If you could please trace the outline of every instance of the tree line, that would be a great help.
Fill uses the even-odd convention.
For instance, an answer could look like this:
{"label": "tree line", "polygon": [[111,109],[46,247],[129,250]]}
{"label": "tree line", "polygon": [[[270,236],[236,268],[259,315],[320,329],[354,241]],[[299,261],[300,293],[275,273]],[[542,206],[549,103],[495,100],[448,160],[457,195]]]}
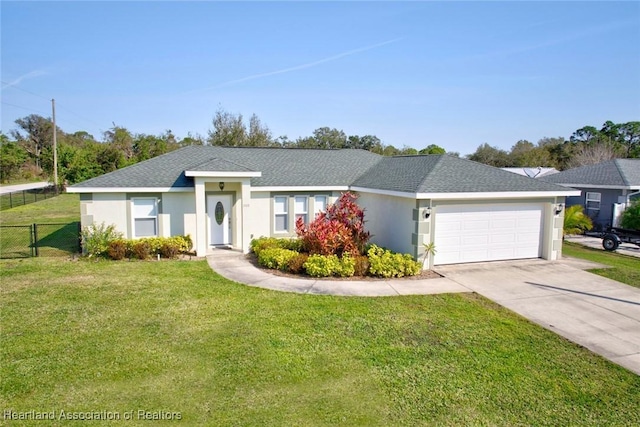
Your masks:
{"label": "tree line", "polygon": [[[348,135],[342,130],[326,127],[318,128],[309,136],[291,140],[286,136],[275,137],[254,113],[246,124],[243,116],[219,109],[212,120],[212,127],[205,136],[189,134],[183,138],[178,138],[169,129],[158,135],[136,134],[124,127],[114,125],[102,135],[101,141],[85,131],[66,133],[57,126],[56,135],[58,150],[58,173],[60,182],[71,185],[157,156],[185,146],[196,145],[255,147],[346,149],[364,149],[384,156],[435,154],[459,155],[432,143],[420,150],[405,146],[400,148],[385,144],[375,135]],[[486,144],[480,145],[474,153],[466,156],[472,160],[498,167],[532,167],[537,166],[554,167],[561,170],[583,164],[589,164],[616,157],[640,157],[640,121],[617,124],[607,121],[600,130],[589,125],[575,131],[568,140],[561,138],[543,138],[535,144],[525,140],[519,141],[508,151]],[[34,114],[15,120],[17,128],[10,131],[9,135],[0,132],[0,181],[5,182],[21,179],[46,179],[53,175],[53,124],[51,119]]]}

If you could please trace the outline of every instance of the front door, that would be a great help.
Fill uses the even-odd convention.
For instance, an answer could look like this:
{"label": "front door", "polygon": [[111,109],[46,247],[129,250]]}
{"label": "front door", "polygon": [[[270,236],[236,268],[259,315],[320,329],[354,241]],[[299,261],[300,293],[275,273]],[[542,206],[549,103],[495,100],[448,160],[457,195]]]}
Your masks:
{"label": "front door", "polygon": [[210,233],[210,245],[231,245],[231,216],[232,195],[212,195],[207,197],[207,208]]}

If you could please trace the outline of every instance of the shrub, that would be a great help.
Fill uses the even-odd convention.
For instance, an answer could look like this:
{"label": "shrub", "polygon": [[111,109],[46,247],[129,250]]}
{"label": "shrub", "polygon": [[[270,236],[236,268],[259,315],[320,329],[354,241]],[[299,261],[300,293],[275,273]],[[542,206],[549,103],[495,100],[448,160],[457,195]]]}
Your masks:
{"label": "shrub", "polygon": [[305,270],[310,276],[319,277],[327,277],[332,276],[349,277],[353,276],[355,268],[355,260],[346,253],[341,259],[336,255],[322,255],[317,254],[313,255],[310,255],[304,265]]}
{"label": "shrub", "polygon": [[591,230],[593,227],[592,220],[585,214],[582,205],[574,205],[565,209],[563,228],[563,234],[582,234],[586,231]]}
{"label": "shrub", "polygon": [[263,266],[268,268],[281,270],[283,271],[287,271],[290,260],[299,255],[299,253],[291,250],[279,248],[267,248],[259,251],[258,259],[258,263]]}
{"label": "shrub", "polygon": [[335,272],[340,269],[340,259],[335,255],[323,255],[315,254],[310,256],[304,264],[304,267],[308,275],[315,277],[328,277],[334,275]]}
{"label": "shrub", "polygon": [[285,249],[294,251],[301,252],[303,246],[303,242],[299,239],[280,238],[266,237],[259,237],[261,238],[251,240],[250,246],[251,250],[258,256],[261,251],[266,249],[277,248]]}
{"label": "shrub", "polygon": [[354,257],[354,276],[365,276],[368,274],[369,266],[369,260],[367,256],[363,255],[358,256]]}
{"label": "shrub", "polygon": [[357,196],[349,191],[342,194],[336,203],[328,206],[325,212],[320,212],[307,227],[300,217],[296,223],[296,232],[303,244],[303,248],[311,254],[332,255],[342,256],[346,252],[354,256],[362,254],[365,246],[370,237],[370,233],[364,230],[364,211],[355,204]]}
{"label": "shrub", "polygon": [[632,203],[629,207],[627,207],[622,216],[621,225],[623,228],[640,230],[640,199]]}
{"label": "shrub", "polygon": [[411,255],[394,253],[386,249],[381,248],[376,245],[371,245],[368,251],[369,262],[370,264],[369,271],[371,275],[385,278],[394,277],[400,277],[416,275],[421,271],[421,267],[420,263],[416,262]]}
{"label": "shrub", "polygon": [[116,239],[109,242],[107,253],[109,257],[114,260],[120,260],[124,259],[127,255],[128,249],[128,242],[124,239]]}
{"label": "shrub", "polygon": [[355,259],[348,254],[350,253],[345,253],[339,261],[339,263],[334,273],[335,274],[341,277],[350,277],[354,275],[355,269]]}
{"label": "shrub", "polygon": [[106,226],[104,222],[98,225],[92,224],[83,228],[81,234],[82,246],[85,254],[89,257],[102,257],[106,256],[110,242],[117,239],[121,239],[123,235],[115,229],[115,225]]}
{"label": "shrub", "polygon": [[288,271],[294,274],[300,274],[305,271],[304,264],[310,256],[308,254],[302,253],[290,259],[288,265]]}
{"label": "shrub", "polygon": [[142,240],[135,241],[132,246],[132,252],[135,257],[141,260],[145,260],[149,258],[152,252],[151,250],[152,246],[148,239],[140,239]]}
{"label": "shrub", "polygon": [[163,243],[160,248],[160,255],[165,258],[171,259],[176,258],[179,253],[181,252],[181,248],[180,244],[175,241],[171,241],[171,239]]}

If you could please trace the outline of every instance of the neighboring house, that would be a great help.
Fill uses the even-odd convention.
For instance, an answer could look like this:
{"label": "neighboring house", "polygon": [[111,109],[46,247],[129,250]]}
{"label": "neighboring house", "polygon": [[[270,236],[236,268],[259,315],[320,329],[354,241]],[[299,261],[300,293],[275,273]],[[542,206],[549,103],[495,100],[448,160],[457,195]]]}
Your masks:
{"label": "neighboring house", "polygon": [[545,182],[554,183],[567,187],[580,189],[581,195],[568,197],[566,202],[567,206],[576,205],[581,205],[585,208],[585,212],[591,217],[597,229],[601,229],[611,225],[617,225],[617,220],[628,204],[632,195],[640,190],[640,159],[615,159],[593,165],[589,165],[567,170],[557,174],[541,177]]}
{"label": "neighboring house", "polygon": [[98,223],[114,224],[127,237],[191,235],[197,255],[205,255],[218,245],[248,252],[250,240],[261,236],[294,237],[297,217],[308,223],[346,190],[359,193],[358,204],[365,209],[366,228],[371,231],[373,242],[398,252],[409,253],[417,258],[424,254],[424,243],[435,242],[437,252],[428,265],[540,257],[552,260],[560,258],[562,245],[563,206],[566,196],[578,195],[577,191],[521,176],[467,160],[445,155],[383,157],[366,151],[349,149],[339,150],[189,146],[69,187],[66,191],[80,194],[82,226]]}
{"label": "neighboring house", "polygon": [[548,175],[560,172],[556,168],[542,167],[508,167],[506,168],[501,168],[501,169],[524,176],[532,178],[539,178]]}

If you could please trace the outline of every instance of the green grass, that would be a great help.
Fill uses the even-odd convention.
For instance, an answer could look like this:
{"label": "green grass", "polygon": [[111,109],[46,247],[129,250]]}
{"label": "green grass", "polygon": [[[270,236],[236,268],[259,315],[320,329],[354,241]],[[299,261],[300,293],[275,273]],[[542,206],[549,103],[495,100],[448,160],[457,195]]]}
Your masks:
{"label": "green grass", "polygon": [[[248,287],[220,278],[202,261],[128,262],[63,261],[43,259],[0,261],[0,335],[0,408],[16,411],[111,411],[121,413],[140,410],[180,412],[183,425],[361,425],[365,426],[468,425],[638,425],[640,421],[640,377],[552,333],[473,293],[385,298],[353,298],[289,294]],[[86,425],[82,420],[58,425]]]}
{"label": "green grass", "polygon": [[38,247],[40,256],[64,256],[78,252],[78,224],[80,217],[79,196],[75,194],[61,194],[61,195],[25,205],[6,210],[0,212],[0,225],[12,227],[0,229],[0,258],[30,257],[34,251],[31,244],[32,240],[30,227],[19,227],[38,223]]}
{"label": "green grass", "polygon": [[593,269],[587,271],[636,287],[640,287],[640,258],[587,247],[576,243],[568,242],[564,242],[563,249],[563,254],[569,256],[599,263],[610,266],[612,268]]}
{"label": "green grass", "polygon": [[65,194],[6,210],[0,212],[0,225],[26,225],[34,223],[67,223],[80,221],[80,206],[78,194]]}

